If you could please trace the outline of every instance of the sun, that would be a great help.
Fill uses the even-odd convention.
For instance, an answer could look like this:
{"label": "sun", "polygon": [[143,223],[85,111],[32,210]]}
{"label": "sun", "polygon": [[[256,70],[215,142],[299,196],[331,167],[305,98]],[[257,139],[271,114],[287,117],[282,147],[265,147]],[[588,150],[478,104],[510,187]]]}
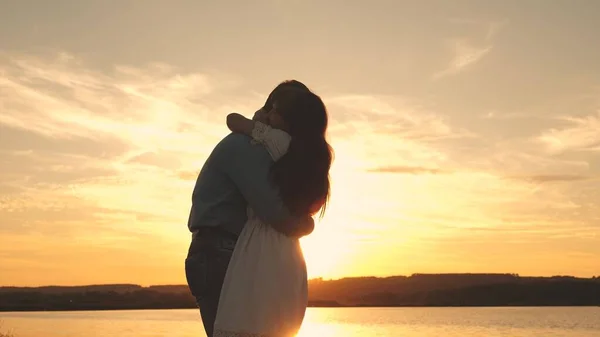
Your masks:
{"label": "sun", "polygon": [[348,231],[348,227],[349,219],[338,212],[333,207],[323,220],[317,220],[315,226],[315,230],[312,234],[301,239],[301,244],[306,262],[308,274],[308,278],[323,278],[328,279],[335,278],[339,278],[349,274],[353,274],[353,268],[358,267],[352,263],[358,247],[355,235]]}
{"label": "sun", "polygon": [[340,263],[343,258],[343,251],[336,249],[329,238],[330,231],[324,230],[321,231],[317,230],[311,235],[300,240],[307,266],[308,278],[315,278],[319,277],[328,278],[332,278],[335,274],[339,273]]}

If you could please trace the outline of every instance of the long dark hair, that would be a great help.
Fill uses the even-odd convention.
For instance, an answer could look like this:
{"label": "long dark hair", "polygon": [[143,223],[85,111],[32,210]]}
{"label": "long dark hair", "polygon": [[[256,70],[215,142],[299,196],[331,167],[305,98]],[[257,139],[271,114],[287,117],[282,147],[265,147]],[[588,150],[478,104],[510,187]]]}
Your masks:
{"label": "long dark hair", "polygon": [[297,90],[303,88],[290,88],[276,94],[277,110],[287,125],[287,130],[291,137],[291,141],[287,153],[272,166],[271,175],[275,184],[279,187],[281,198],[293,214],[300,215],[315,214],[320,208],[323,217],[329,199],[330,191],[330,181],[329,172],[333,157],[333,151],[326,139],[326,134],[328,122],[327,110],[321,98],[308,90]]}
{"label": "long dark hair", "polygon": [[271,109],[275,101],[277,96],[283,91],[291,89],[295,89],[305,91],[310,91],[308,87],[303,83],[299,81],[295,80],[286,80],[277,85],[272,91],[265,102],[263,108],[267,113]]}

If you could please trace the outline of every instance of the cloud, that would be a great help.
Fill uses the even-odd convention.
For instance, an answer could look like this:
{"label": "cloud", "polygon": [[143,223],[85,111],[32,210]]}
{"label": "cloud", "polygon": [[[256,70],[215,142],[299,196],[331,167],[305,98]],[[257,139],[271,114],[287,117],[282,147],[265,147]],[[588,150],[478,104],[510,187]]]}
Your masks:
{"label": "cloud", "polygon": [[191,133],[183,134],[177,132],[184,126],[190,131],[200,134],[210,129],[204,127],[221,121],[210,111],[215,97],[214,89],[209,85],[207,76],[196,74],[180,75],[171,66],[155,64],[140,69],[118,66],[109,74],[97,72],[85,67],[79,59],[61,54],[52,61],[26,56],[3,56],[0,60],[0,70],[4,75],[0,80],[0,94],[3,112],[0,116],[0,125],[27,130],[52,138],[65,139],[76,137],[99,141],[104,137],[115,137],[138,146],[149,145],[154,148],[156,141],[168,141],[163,147],[181,147]]}
{"label": "cloud", "polygon": [[489,45],[483,46],[479,46],[475,45],[470,41],[466,39],[455,39],[449,42],[454,55],[447,68],[435,74],[433,79],[439,79],[446,76],[456,74],[478,62],[492,50],[493,46]]}
{"label": "cloud", "polygon": [[[582,193],[580,182],[596,186],[589,162],[581,158],[556,158],[540,152],[538,147],[526,138],[516,137],[500,140],[485,133],[478,134],[451,117],[443,114],[443,107],[431,108],[425,103],[396,96],[368,95],[340,95],[327,97],[331,113],[332,133],[336,138],[336,158],[333,171],[334,187],[330,215],[343,223],[345,230],[360,237],[366,223],[376,225],[381,234],[370,233],[383,243],[388,233],[395,232],[412,242],[428,242],[450,237],[471,242],[489,242],[494,238],[479,233],[500,233],[515,244],[540,241],[545,243],[551,236],[572,234],[572,228],[581,228],[584,233],[596,206],[589,204],[589,200],[600,200],[592,191]],[[348,211],[348,204],[359,204],[363,206]],[[515,237],[521,228],[523,233],[521,238]],[[508,172],[523,172],[518,175],[509,175]],[[352,245],[361,245],[358,239]],[[565,184],[551,184],[561,181]]]}
{"label": "cloud", "polygon": [[[24,54],[2,53],[0,60],[0,130],[2,141],[0,145],[0,213],[4,230],[21,233],[33,230],[52,236],[62,235],[63,229],[80,238],[107,232],[109,237],[125,237],[134,233],[160,233],[165,239],[178,240],[185,234],[185,227],[193,181],[174,178],[179,172],[199,169],[212,147],[227,131],[224,121],[225,114],[231,110],[245,112],[258,99],[252,95],[229,95],[240,84],[227,79],[222,82],[208,75],[196,73],[181,74],[178,69],[164,64],[150,64],[138,67],[117,66],[108,71],[96,70],[77,57],[64,53],[36,57]],[[172,231],[173,224],[180,224],[183,230]]]}
{"label": "cloud", "polygon": [[132,163],[168,169],[175,169],[181,166],[179,159],[179,157],[172,153],[151,152],[150,151],[137,154],[127,160],[127,163]]}
{"label": "cloud", "polygon": [[422,167],[400,166],[383,166],[381,167],[373,168],[368,170],[368,172],[375,173],[386,173],[407,174],[439,174],[450,173],[446,170],[432,168]]}
{"label": "cloud", "polygon": [[547,152],[551,154],[558,154],[573,151],[597,151],[600,146],[600,112],[582,117],[564,116],[556,119],[566,124],[564,128],[553,128],[544,132],[536,138],[536,141],[542,144]]}
{"label": "cloud", "polygon": [[177,177],[183,180],[187,180],[190,181],[194,180],[194,182],[197,178],[199,173],[199,171],[180,171],[177,173]]}
{"label": "cloud", "polygon": [[[65,54],[38,56],[3,53],[0,57],[0,211],[2,239],[11,244],[0,247],[0,265],[14,273],[2,276],[24,280],[31,276],[24,269],[40,272],[48,269],[36,261],[40,253],[47,259],[62,260],[64,267],[53,267],[52,274],[70,273],[69,267],[94,275],[97,281],[110,281],[101,275],[112,275],[124,260],[145,270],[155,267],[141,267],[146,263],[148,247],[162,247],[155,258],[168,263],[169,274],[176,274],[175,266],[185,252],[172,248],[184,246],[188,238],[186,226],[193,180],[179,179],[180,172],[191,172],[199,169],[210,150],[227,131],[224,121],[225,113],[232,111],[247,112],[259,99],[252,94],[244,95],[235,91],[238,83],[198,73],[180,73],[178,69],[165,64],[150,64],[137,67],[117,66],[107,71],[99,71],[73,55]],[[93,270],[85,264],[91,260],[99,261],[99,269]],[[41,282],[52,282],[53,278],[43,277]]]}
{"label": "cloud", "polygon": [[507,178],[513,179],[520,180],[528,182],[537,183],[565,182],[583,181],[593,179],[593,177],[583,175],[563,174],[549,174],[545,175],[540,175],[518,176],[511,176]]}
{"label": "cloud", "polygon": [[448,118],[418,101],[413,101],[401,96],[332,94],[324,96],[329,108],[331,121],[330,136],[335,140],[334,147],[336,154],[334,165],[338,171],[338,163],[342,163],[345,171],[351,167],[362,173],[375,167],[390,167],[401,166],[444,167],[448,160],[447,155],[442,149],[444,143],[472,138],[473,134],[465,129],[451,124]]}
{"label": "cloud", "polygon": [[477,39],[466,37],[462,37],[447,39],[446,43],[453,55],[449,63],[446,68],[434,74],[433,79],[437,80],[447,76],[458,74],[463,71],[479,62],[490,53],[494,46],[492,42],[496,35],[508,22],[492,22],[484,23],[473,20],[450,20],[454,23],[465,24],[478,27],[476,29],[481,30],[481,26],[484,26],[486,32],[483,39]]}
{"label": "cloud", "polygon": [[[468,130],[451,125],[446,117],[417,102],[413,102],[406,98],[401,96],[367,95],[333,95],[326,98],[326,102],[330,107],[332,123],[330,133],[334,135],[347,135],[352,132],[355,136],[392,136],[398,139],[415,142],[433,142],[474,136]],[[345,134],[340,134],[340,130],[349,131]]]}

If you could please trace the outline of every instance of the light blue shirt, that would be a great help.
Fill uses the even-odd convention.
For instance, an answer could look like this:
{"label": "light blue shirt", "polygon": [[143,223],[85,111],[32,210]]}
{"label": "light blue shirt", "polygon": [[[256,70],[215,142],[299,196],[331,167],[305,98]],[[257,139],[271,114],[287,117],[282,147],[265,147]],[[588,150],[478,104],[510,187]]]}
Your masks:
{"label": "light blue shirt", "polygon": [[251,138],[245,135],[232,133],[219,142],[206,161],[197,179],[192,198],[192,206],[188,222],[188,227],[192,232],[204,226],[213,227],[219,227],[235,235],[239,235],[247,219],[247,206],[249,205],[261,220],[282,232],[287,232],[299,223],[299,219],[292,217],[279,196],[278,189],[270,182],[269,173],[273,160],[264,146],[251,144]]}

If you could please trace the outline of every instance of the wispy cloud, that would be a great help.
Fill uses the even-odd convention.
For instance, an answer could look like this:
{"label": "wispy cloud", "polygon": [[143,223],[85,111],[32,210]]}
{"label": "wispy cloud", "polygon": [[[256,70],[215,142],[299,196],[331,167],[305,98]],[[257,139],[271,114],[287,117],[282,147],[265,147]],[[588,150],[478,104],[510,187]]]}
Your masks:
{"label": "wispy cloud", "polygon": [[153,140],[171,138],[167,146],[177,146],[181,141],[185,141],[177,131],[184,122],[198,127],[217,122],[216,115],[209,113],[210,100],[197,101],[213,90],[207,83],[207,77],[195,74],[181,75],[167,65],[150,65],[146,68],[115,67],[112,75],[91,71],[71,55],[61,54],[51,62],[23,55],[11,56],[3,55],[0,70],[4,75],[0,80],[3,113],[0,116],[0,124],[31,131],[54,138],[77,137],[97,140],[103,137],[116,137],[138,145],[151,144]]}
{"label": "wispy cloud", "polygon": [[582,117],[564,116],[557,119],[563,122],[567,125],[561,128],[554,128],[546,131],[537,137],[537,141],[541,143],[549,153],[556,154],[571,151],[597,151],[600,146],[600,112]]}
{"label": "wispy cloud", "polygon": [[461,24],[467,24],[481,30],[482,24],[485,28],[485,35],[482,40],[469,37],[462,37],[447,39],[446,44],[452,53],[452,57],[446,68],[434,74],[433,79],[437,80],[447,76],[458,74],[477,63],[490,53],[494,46],[492,41],[502,27],[506,25],[506,22],[500,22],[482,23],[475,20],[452,20],[453,22]]}
{"label": "wispy cloud", "polygon": [[455,39],[449,42],[450,47],[453,51],[454,55],[447,68],[435,74],[433,79],[439,79],[446,76],[456,74],[464,70],[470,66],[478,62],[482,59],[492,50],[493,46],[489,45],[480,46],[475,44],[467,39]]}
{"label": "wispy cloud", "polygon": [[434,168],[421,167],[405,166],[383,166],[381,167],[373,168],[368,170],[368,172],[377,173],[386,173],[407,174],[438,174],[449,173],[450,171]]}
{"label": "wispy cloud", "polygon": [[507,178],[513,179],[520,180],[528,182],[537,183],[567,182],[581,181],[593,179],[593,177],[584,175],[562,174],[547,174],[545,175],[536,175],[514,176],[510,176]]}
{"label": "wispy cloud", "polygon": [[178,177],[183,180],[190,180],[188,181],[194,180],[198,177],[199,171],[192,171],[182,170],[177,173],[177,177]]}
{"label": "wispy cloud", "polygon": [[[258,101],[253,96],[229,98],[226,93],[237,85],[227,80],[223,82],[206,75],[193,73],[182,74],[169,65],[153,64],[137,68],[117,66],[107,73],[94,70],[81,59],[65,53],[42,57],[5,53],[0,55],[0,129],[2,135],[0,181],[0,216],[3,220],[2,232],[10,231],[12,240],[20,240],[26,234],[35,242],[37,233],[47,236],[46,242],[54,242],[54,248],[63,245],[69,236],[78,238],[82,245],[104,246],[108,255],[134,233],[136,237],[151,237],[153,242],[185,240],[185,230],[172,231],[173,224],[184,230],[193,181],[177,179],[178,172],[198,169],[216,141],[225,134],[224,115],[233,110],[242,112],[251,111],[250,105]],[[22,247],[12,245],[1,250],[12,249],[12,253],[19,255]]]}

